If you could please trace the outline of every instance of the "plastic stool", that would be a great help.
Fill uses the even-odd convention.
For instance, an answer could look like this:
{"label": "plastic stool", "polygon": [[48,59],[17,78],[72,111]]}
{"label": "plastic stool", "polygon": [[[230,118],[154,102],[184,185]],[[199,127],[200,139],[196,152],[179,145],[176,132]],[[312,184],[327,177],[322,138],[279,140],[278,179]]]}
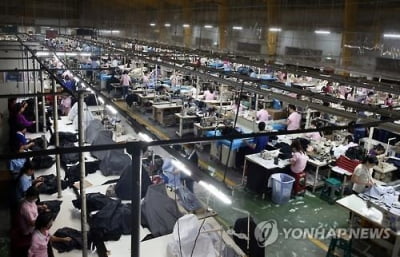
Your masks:
{"label": "plastic stool", "polygon": [[337,233],[336,237],[335,237],[331,239],[328,251],[326,257],[336,257],[335,251],[337,247],[342,250],[343,250],[343,257],[351,257],[352,248],[352,244],[351,237],[346,233]]}
{"label": "plastic stool", "polygon": [[300,195],[304,195],[306,190],[306,174],[303,170],[302,172],[296,173],[291,172],[291,174],[290,174],[295,180],[292,192],[294,196]]}
{"label": "plastic stool", "polygon": [[325,180],[325,185],[321,192],[321,193],[320,197],[325,200],[329,202],[331,204],[333,204],[338,198],[335,194],[335,192],[340,192],[340,191],[342,184],[340,181],[334,178],[329,178]]}

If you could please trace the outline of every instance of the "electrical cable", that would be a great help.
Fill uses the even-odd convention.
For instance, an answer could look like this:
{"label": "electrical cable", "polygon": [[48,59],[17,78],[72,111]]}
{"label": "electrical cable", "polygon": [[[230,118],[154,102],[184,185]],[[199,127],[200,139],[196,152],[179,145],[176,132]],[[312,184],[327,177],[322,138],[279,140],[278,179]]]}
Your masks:
{"label": "electrical cable", "polygon": [[194,242],[190,257],[193,257],[194,249],[195,249],[198,238],[201,232],[201,230],[205,222],[206,218],[204,220],[203,218],[202,224],[200,226]]}

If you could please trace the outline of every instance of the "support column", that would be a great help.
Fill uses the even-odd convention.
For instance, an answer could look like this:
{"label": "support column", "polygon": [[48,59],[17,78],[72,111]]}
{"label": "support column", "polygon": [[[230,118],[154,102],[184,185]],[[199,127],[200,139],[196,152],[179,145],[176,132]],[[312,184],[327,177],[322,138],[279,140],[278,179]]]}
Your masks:
{"label": "support column", "polygon": [[[43,131],[45,134],[47,130],[46,113],[46,105],[45,107],[46,100],[44,94],[42,97],[42,104],[43,120]],[[41,91],[43,93],[45,93],[44,89],[43,76],[43,71],[41,65],[40,67],[39,76]]]}
{"label": "support column", "polygon": [[132,224],[131,241],[131,257],[136,257],[140,256],[140,237],[141,215],[141,207],[140,203],[141,199],[141,184],[142,162],[142,142],[131,142],[128,146],[127,150],[130,155],[131,153],[132,159],[131,169],[132,175],[132,179],[131,183],[132,187],[131,196],[132,200],[131,211]]}
{"label": "support column", "polygon": [[[58,122],[58,110],[56,90],[56,86],[54,78],[52,78],[52,82],[53,98],[54,99],[53,106],[53,123],[54,129],[55,143],[55,147],[59,149],[60,144],[59,143]],[[56,166],[57,186],[58,198],[62,197],[61,179],[60,168],[60,154],[56,154]]]}
{"label": "support column", "polygon": [[349,44],[353,44],[354,34],[356,22],[356,18],[358,13],[358,0],[345,0],[344,19],[344,27],[342,37],[342,53],[341,58],[342,64],[345,68],[346,67],[350,66],[352,63],[351,56],[352,58],[352,49],[344,47],[344,45]]}
{"label": "support column", "polygon": [[[38,102],[38,98],[37,94],[34,98],[35,112],[35,130],[37,134],[39,131],[39,109]],[[35,94],[38,93],[36,77],[36,72],[37,71],[33,71],[33,80],[34,92]],[[36,68],[36,60],[34,59],[32,59],[32,68],[35,70]]]}
{"label": "support column", "polygon": [[192,29],[193,25],[191,21],[192,21],[192,0],[182,0],[183,16],[184,24],[189,25],[183,27],[184,47],[188,48],[192,47]]}
{"label": "support column", "polygon": [[218,4],[218,24],[219,46],[219,50],[225,51],[227,47],[228,21],[229,12],[228,7],[227,0],[220,0]]}
{"label": "support column", "polygon": [[[81,209],[81,222],[82,244],[82,256],[87,257],[88,255],[87,247],[88,237],[87,233],[88,229],[87,220],[87,214],[86,195],[84,183],[85,181],[85,164],[84,153],[80,151],[79,155],[80,173],[80,187]],[[79,94],[78,107],[78,121],[79,143],[79,147],[83,147],[85,139],[84,132],[83,120],[84,112],[84,92],[80,90]]]}
{"label": "support column", "polygon": [[276,0],[267,0],[267,11],[266,9],[267,15],[267,19],[265,29],[265,34],[267,50],[267,54],[271,60],[272,62],[276,57],[277,53],[278,31],[270,31],[269,28],[272,27],[279,27],[278,21],[279,23],[280,10],[279,5],[280,7],[280,1]]}

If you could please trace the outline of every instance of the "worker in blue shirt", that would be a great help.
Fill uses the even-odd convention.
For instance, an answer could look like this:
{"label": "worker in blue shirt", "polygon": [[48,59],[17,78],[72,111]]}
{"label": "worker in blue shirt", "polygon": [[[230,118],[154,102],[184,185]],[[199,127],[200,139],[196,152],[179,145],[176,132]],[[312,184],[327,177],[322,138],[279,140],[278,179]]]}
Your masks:
{"label": "worker in blue shirt", "polygon": [[24,165],[20,171],[20,173],[17,179],[16,196],[16,200],[19,201],[24,197],[26,191],[32,186],[39,187],[42,183],[43,185],[43,177],[39,177],[35,179],[33,178],[34,176],[34,171],[32,163],[28,160],[27,160]]}
{"label": "worker in blue shirt", "polygon": [[[237,168],[241,168],[244,164],[244,160],[245,156],[251,154],[258,153],[264,150],[268,142],[268,136],[256,136],[252,141],[244,140],[243,141],[243,142],[245,146],[240,148],[236,155],[236,159],[235,163]],[[260,133],[264,132],[266,126],[265,122],[259,122],[258,125],[258,129]]]}
{"label": "worker in blue shirt", "polygon": [[[253,142],[251,142],[244,140],[244,142],[253,152],[254,153],[258,153],[265,149],[266,146],[268,142],[268,136],[258,136],[253,139]],[[266,124],[264,123],[266,122],[260,122],[258,125],[259,132],[261,133],[265,131]]]}

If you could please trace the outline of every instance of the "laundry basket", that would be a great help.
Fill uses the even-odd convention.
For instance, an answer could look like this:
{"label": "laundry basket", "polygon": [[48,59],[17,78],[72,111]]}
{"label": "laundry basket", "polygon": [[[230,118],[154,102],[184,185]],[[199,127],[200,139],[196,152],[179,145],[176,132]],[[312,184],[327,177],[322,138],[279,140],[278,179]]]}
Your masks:
{"label": "laundry basket", "polygon": [[288,175],[284,173],[278,173],[271,175],[272,183],[272,201],[277,204],[283,204],[288,202],[290,198],[293,185],[293,184],[295,180],[293,177]]}

